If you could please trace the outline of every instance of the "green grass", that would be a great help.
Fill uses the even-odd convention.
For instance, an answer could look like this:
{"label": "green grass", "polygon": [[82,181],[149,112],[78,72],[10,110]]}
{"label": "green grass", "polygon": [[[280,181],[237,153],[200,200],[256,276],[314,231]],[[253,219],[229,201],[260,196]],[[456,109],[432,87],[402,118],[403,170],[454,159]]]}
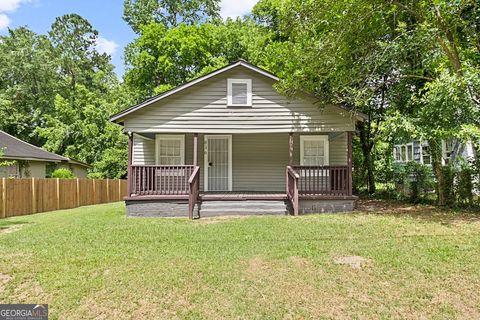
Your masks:
{"label": "green grass", "polygon": [[[444,212],[424,207],[388,209],[381,214],[367,214],[361,211],[354,214],[201,219],[194,221],[182,219],[125,218],[123,204],[116,203],[0,220],[0,303],[49,303],[50,319],[111,318],[151,318],[210,319],[233,318],[255,319],[356,318],[480,318],[480,223],[477,215],[453,212]],[[332,262],[337,256],[357,255],[368,259],[368,263],[360,270]]]}

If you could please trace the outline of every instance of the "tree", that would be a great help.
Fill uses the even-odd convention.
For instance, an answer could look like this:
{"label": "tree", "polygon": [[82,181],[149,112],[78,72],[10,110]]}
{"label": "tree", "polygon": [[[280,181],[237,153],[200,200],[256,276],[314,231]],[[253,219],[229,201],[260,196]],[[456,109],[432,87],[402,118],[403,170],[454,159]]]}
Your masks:
{"label": "tree", "polygon": [[60,68],[60,75],[62,78],[63,95],[68,96],[72,103],[75,104],[76,88],[77,84],[85,86],[90,89],[102,92],[106,92],[107,89],[103,81],[94,81],[99,75],[113,80],[113,67],[110,63],[108,54],[100,54],[96,49],[96,45],[98,37],[98,33],[87,20],[76,14],[68,14],[57,18],[52,25],[49,35],[59,62]]}
{"label": "tree", "polygon": [[0,82],[0,129],[12,134],[21,139],[40,146],[44,141],[34,133],[35,127],[44,125],[44,116],[53,111],[53,102],[58,82],[56,71],[56,61],[51,44],[46,36],[38,35],[23,26],[13,30],[9,28],[8,35],[0,37]]}
{"label": "tree", "polygon": [[190,25],[182,24],[176,27],[168,28],[160,23],[154,22],[140,27],[140,37],[126,47],[125,58],[128,67],[125,76],[125,82],[131,90],[136,93],[137,100],[144,99],[149,96],[159,93],[214,70],[240,58],[249,59],[254,62],[260,58],[261,49],[269,38],[260,32],[251,20],[228,20],[219,24],[205,23],[198,25]]}
{"label": "tree", "polygon": [[159,23],[168,28],[177,26],[181,24],[191,25],[210,20],[219,18],[219,10],[220,12],[219,0],[125,0],[124,5],[124,14],[123,18],[136,33],[141,33],[142,26],[152,23]]}

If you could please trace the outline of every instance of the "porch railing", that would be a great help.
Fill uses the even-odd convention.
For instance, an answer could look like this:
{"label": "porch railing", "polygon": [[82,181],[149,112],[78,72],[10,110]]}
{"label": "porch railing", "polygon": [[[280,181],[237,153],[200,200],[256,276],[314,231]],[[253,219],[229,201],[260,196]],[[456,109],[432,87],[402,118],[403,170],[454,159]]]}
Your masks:
{"label": "porch railing", "polygon": [[195,205],[198,204],[200,187],[200,167],[196,166],[188,181],[190,190],[189,197],[189,218],[193,220],[193,212],[195,208]]}
{"label": "porch railing", "polygon": [[132,165],[132,179],[130,179],[132,194],[135,195],[188,195],[190,190],[189,179],[195,169],[195,166],[191,165],[160,166],[154,165],[141,165],[143,166]]}
{"label": "porch railing", "polygon": [[147,195],[158,196],[188,196],[189,204],[189,217],[193,219],[193,211],[199,199],[200,173],[200,167],[192,165],[174,165],[170,166],[160,165],[131,165],[131,177],[129,177],[129,181],[131,189],[131,196],[143,196]]}
{"label": "porch railing", "polygon": [[287,197],[290,202],[292,206],[294,215],[298,215],[299,209],[299,197],[298,186],[300,177],[291,166],[287,166],[286,173],[286,189]]}
{"label": "porch railing", "polygon": [[292,166],[292,169],[300,176],[298,188],[301,195],[334,195],[345,196],[349,195],[349,173],[348,166]]}
{"label": "porch railing", "polygon": [[291,203],[293,208],[294,214],[297,215],[299,209],[298,202],[298,198],[312,196],[352,196],[351,192],[350,177],[351,173],[348,166],[315,166],[296,165],[287,167],[287,197]]}

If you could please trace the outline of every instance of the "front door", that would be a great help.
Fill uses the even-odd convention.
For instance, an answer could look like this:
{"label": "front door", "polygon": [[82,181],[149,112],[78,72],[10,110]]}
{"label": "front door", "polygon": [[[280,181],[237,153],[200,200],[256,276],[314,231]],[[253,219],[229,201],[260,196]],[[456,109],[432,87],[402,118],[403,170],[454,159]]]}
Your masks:
{"label": "front door", "polygon": [[232,135],[206,135],[205,138],[205,191],[232,191]]}

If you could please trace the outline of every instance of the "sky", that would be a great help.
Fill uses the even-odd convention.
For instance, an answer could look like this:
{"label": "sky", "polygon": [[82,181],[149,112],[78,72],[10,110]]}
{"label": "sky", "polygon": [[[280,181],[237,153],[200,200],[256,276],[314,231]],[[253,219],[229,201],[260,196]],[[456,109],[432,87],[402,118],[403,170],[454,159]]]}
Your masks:
{"label": "sky", "polygon": [[[120,77],[124,74],[123,53],[123,48],[137,36],[122,19],[123,11],[123,0],[0,0],[0,35],[6,35],[8,28],[15,28],[21,26],[27,26],[36,33],[46,34],[56,17],[70,13],[76,13],[87,19],[99,33],[97,47],[99,51],[110,54],[118,76]],[[221,14],[223,18],[242,16],[249,13],[258,0],[221,0]]]}

